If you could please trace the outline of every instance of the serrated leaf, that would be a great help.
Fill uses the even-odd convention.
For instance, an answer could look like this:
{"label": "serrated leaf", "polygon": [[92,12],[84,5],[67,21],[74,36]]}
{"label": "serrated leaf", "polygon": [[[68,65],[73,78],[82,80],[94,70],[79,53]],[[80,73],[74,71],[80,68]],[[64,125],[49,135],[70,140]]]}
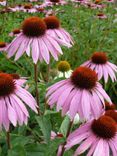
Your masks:
{"label": "serrated leaf", "polygon": [[65,136],[66,136],[67,132],[69,126],[70,120],[68,116],[66,116],[63,121],[60,128],[60,132]]}
{"label": "serrated leaf", "polygon": [[44,140],[48,143],[50,141],[51,127],[51,123],[48,116],[39,116],[41,117],[36,117],[36,119],[39,125],[44,136]]}

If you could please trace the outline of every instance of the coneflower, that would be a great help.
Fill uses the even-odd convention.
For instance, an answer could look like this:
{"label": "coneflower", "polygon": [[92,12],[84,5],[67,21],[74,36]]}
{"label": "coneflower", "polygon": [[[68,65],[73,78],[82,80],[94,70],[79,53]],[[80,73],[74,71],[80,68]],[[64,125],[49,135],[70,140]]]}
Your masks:
{"label": "coneflower", "polygon": [[116,156],[117,154],[117,127],[116,123],[111,117],[107,116],[101,116],[99,119],[95,120],[93,120],[80,126],[80,127],[70,134],[67,140],[66,149],[67,150],[71,148],[73,146],[81,143],[81,144],[76,150],[74,154],[74,156],[77,156],[85,152],[86,151],[88,151],[89,152],[85,155],[88,156],[111,156],[109,155]]}
{"label": "coneflower", "polygon": [[116,81],[116,77],[115,73],[117,73],[117,66],[108,61],[108,57],[107,57],[106,53],[102,52],[96,52],[92,55],[91,59],[82,64],[81,66],[85,66],[90,68],[95,71],[98,75],[98,79],[100,80],[100,79],[104,78],[105,83],[107,83],[109,78],[110,77],[113,82]]}
{"label": "coneflower", "polygon": [[10,123],[11,123],[16,127],[18,123],[20,125],[27,124],[28,119],[29,115],[29,114],[25,105],[25,104],[31,108],[31,109],[37,113],[37,108],[36,110],[37,105],[35,100],[30,93],[26,90],[20,85],[18,83],[15,79],[14,76],[6,73],[0,73],[0,108],[0,125],[1,129],[3,126],[7,132],[9,129]]}
{"label": "coneflower", "polygon": [[73,72],[70,78],[61,81],[53,85],[48,88],[46,97],[49,99],[47,101],[51,108],[55,105],[56,105],[57,111],[62,110],[62,115],[64,115],[68,112],[69,115],[71,119],[75,119],[74,118],[77,113],[79,114],[81,119],[90,119],[91,117],[95,117],[95,118],[99,117],[102,112],[102,109],[105,104],[104,99],[108,101],[110,104],[112,103],[109,97],[104,90],[99,82],[97,82],[97,76],[96,72],[91,70],[90,68],[84,67],[77,67]]}
{"label": "coneflower", "polygon": [[69,47],[70,45],[62,40],[59,39],[51,36],[46,32],[47,28],[45,23],[41,18],[37,17],[31,17],[26,19],[25,19],[22,25],[22,31],[10,44],[6,50],[9,58],[16,54],[15,59],[16,60],[18,60],[26,51],[26,53],[28,56],[32,55],[33,61],[36,64],[38,60],[43,61],[41,60],[45,60],[47,64],[50,62],[50,54],[55,58],[53,59],[58,60],[58,55],[63,53],[59,45],[64,45]]}
{"label": "coneflower", "polygon": [[47,16],[49,17],[45,17],[44,20],[47,26],[47,33],[55,37],[58,37],[63,40],[70,44],[74,44],[73,40],[71,36],[66,30],[61,27],[60,20],[55,16]]}

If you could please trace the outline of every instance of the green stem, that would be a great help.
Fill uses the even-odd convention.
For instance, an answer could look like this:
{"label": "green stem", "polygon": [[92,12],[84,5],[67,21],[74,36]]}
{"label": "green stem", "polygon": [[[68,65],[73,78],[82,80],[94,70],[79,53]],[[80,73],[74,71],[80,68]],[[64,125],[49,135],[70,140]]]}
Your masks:
{"label": "green stem", "polygon": [[48,64],[47,69],[47,82],[49,82],[50,74],[50,64]]}
{"label": "green stem", "polygon": [[63,76],[65,79],[65,72],[63,72]]}
{"label": "green stem", "polygon": [[[66,135],[66,139],[69,135],[72,127],[73,122],[72,120],[69,125],[68,130]],[[59,156],[63,156],[65,151],[66,140],[65,143],[63,145],[61,153]]]}
{"label": "green stem", "polygon": [[9,149],[11,149],[11,145],[10,136],[10,132],[8,130],[6,136],[6,140],[8,148]]}
{"label": "green stem", "polygon": [[38,113],[39,116],[40,114],[40,103],[39,96],[38,83],[38,65],[36,64],[34,64],[34,75],[35,85],[35,89],[36,99],[38,107],[37,109]]}

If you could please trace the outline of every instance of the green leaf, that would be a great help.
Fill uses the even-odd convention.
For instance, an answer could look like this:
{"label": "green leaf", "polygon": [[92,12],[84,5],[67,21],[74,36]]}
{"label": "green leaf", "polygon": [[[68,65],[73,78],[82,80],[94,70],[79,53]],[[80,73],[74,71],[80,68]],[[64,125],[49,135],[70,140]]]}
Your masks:
{"label": "green leaf", "polygon": [[14,146],[11,150],[8,151],[8,156],[26,156],[26,152],[23,146],[16,145],[18,146]]}
{"label": "green leaf", "polygon": [[53,114],[57,114],[58,112],[50,110],[46,110],[44,115]]}
{"label": "green leaf", "polygon": [[60,132],[65,136],[66,136],[67,132],[69,126],[70,120],[68,116],[66,116],[63,121],[60,128]]}
{"label": "green leaf", "polygon": [[13,146],[18,146],[19,145],[23,146],[30,142],[31,142],[31,137],[25,136],[21,136],[20,134],[20,136],[12,134],[11,133],[11,138],[12,142],[11,142]]}
{"label": "green leaf", "polygon": [[46,150],[45,156],[55,156],[57,152],[59,145],[63,143],[65,141],[62,137],[62,139],[57,138],[53,140],[48,144],[48,146]]}
{"label": "green leaf", "polygon": [[45,153],[47,148],[45,147],[48,145],[44,144],[30,144],[26,146],[26,150],[27,156],[45,156]]}
{"label": "green leaf", "polygon": [[44,136],[44,140],[48,143],[50,141],[51,127],[51,123],[48,116],[39,116],[41,117],[36,117],[36,119],[39,125]]}

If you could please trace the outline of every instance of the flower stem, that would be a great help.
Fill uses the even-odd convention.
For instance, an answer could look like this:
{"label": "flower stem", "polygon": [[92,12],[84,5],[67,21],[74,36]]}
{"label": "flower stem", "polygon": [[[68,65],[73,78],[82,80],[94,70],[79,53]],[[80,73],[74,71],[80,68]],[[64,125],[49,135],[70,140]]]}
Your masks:
{"label": "flower stem", "polygon": [[63,76],[65,79],[65,72],[63,72]]}
{"label": "flower stem", "polygon": [[35,89],[36,99],[38,107],[37,109],[38,113],[39,116],[40,114],[40,105],[39,96],[38,83],[38,65],[36,64],[34,64],[34,75],[35,85]]}
{"label": "flower stem", "polygon": [[47,82],[49,82],[50,74],[50,64],[48,64],[47,69]]}
{"label": "flower stem", "polygon": [[8,130],[6,136],[6,140],[8,148],[9,149],[11,149],[11,145],[10,138],[10,132]]}
{"label": "flower stem", "polygon": [[[73,122],[72,120],[69,125],[68,130],[66,135],[66,139],[69,135],[72,127]],[[61,154],[58,156],[63,156],[63,155],[65,151],[65,149],[66,141],[65,141],[62,148]]]}

